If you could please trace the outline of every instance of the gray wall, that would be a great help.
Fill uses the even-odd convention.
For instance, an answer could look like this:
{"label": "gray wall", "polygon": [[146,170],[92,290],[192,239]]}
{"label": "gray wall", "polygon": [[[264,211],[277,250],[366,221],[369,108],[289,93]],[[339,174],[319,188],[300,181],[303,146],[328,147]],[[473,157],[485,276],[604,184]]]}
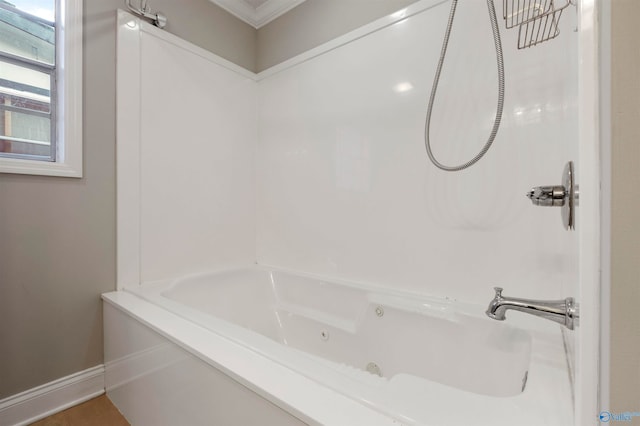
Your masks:
{"label": "gray wall", "polygon": [[[251,71],[255,71],[256,46],[256,30],[251,26],[236,18],[207,0],[154,0],[149,2],[153,9],[163,11],[169,18],[169,23],[165,29],[183,39],[187,40]],[[114,4],[120,7],[124,0],[110,0],[106,3]],[[85,4],[93,2],[85,0]]]}
{"label": "gray wall", "polygon": [[[611,285],[611,357],[610,364],[611,412],[640,411],[640,309],[640,228],[638,221],[640,214],[640,128],[640,58],[638,51],[638,41],[640,37],[640,27],[637,23],[640,18],[640,0],[616,0],[611,2],[612,27],[612,109],[611,113],[612,127],[612,184]],[[634,418],[633,424],[640,424],[640,418]]]}
{"label": "gray wall", "polygon": [[261,71],[366,24],[403,8],[417,0],[307,0],[284,15],[264,26],[257,31],[257,50],[256,69]]}
{"label": "gray wall", "polygon": [[[115,289],[115,10],[123,6],[123,0],[86,0],[84,26],[84,178],[76,179],[0,174],[0,399],[99,364],[103,363],[102,318],[99,294]],[[167,30],[249,69],[254,69],[256,30],[206,0],[177,1],[173,0],[154,0],[151,4],[168,15],[170,20]]]}

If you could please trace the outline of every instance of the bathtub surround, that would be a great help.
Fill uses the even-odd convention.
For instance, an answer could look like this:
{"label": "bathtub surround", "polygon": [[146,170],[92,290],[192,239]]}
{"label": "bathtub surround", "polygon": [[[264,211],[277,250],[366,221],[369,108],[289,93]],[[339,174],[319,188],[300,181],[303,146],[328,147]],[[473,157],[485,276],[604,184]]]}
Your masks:
{"label": "bathtub surround", "polygon": [[[565,232],[555,210],[535,209],[523,195],[533,183],[559,176],[566,160],[577,157],[577,82],[569,77],[577,72],[577,34],[570,33],[515,60],[517,34],[505,35],[507,63],[513,76],[546,75],[545,81],[514,79],[507,88],[513,92],[495,149],[480,165],[461,174],[447,174],[428,168],[421,139],[424,105],[441,41],[433,34],[442,32],[449,8],[436,0],[423,0],[397,15],[390,15],[258,75],[253,74],[123,13],[119,22],[118,91],[141,96],[118,97],[118,288],[128,289],[247,262],[246,238],[254,228],[257,264],[377,287],[426,297],[449,298],[471,304],[482,315],[496,285],[503,283],[511,295],[542,299],[559,299],[577,279],[577,235]],[[458,15],[461,30],[451,38],[452,51],[459,51],[472,39],[485,41],[472,53],[456,56],[442,86],[451,88],[446,106],[435,110],[434,131],[441,141],[453,131],[455,141],[476,140],[493,122],[483,120],[496,92],[490,81],[496,76],[490,27],[479,27],[474,18],[485,5],[470,2]],[[277,389],[273,393],[255,382],[251,372],[222,360],[230,346],[203,354],[191,339],[157,324],[145,313],[158,309],[139,302],[127,292],[105,296],[105,301],[190,351],[255,392],[306,422],[305,412],[288,411],[292,402]],[[374,402],[373,409],[395,418],[430,422],[418,397],[397,399],[388,391],[366,391],[360,399]],[[178,102],[199,90],[206,102],[194,105],[211,113],[207,116],[178,112],[183,133],[177,133],[158,96]],[[466,156],[477,147],[451,143],[437,146],[448,160]],[[243,213],[248,205],[223,195],[230,187],[236,198],[255,193],[255,226]],[[535,423],[567,424],[567,416],[549,408],[549,419],[534,419]],[[564,355],[550,361],[559,367],[561,383],[569,383]],[[178,136],[186,153],[165,154]],[[244,150],[255,145],[256,157],[233,155],[234,150]],[[349,397],[349,389],[332,383],[323,385]],[[555,399],[549,395],[532,398],[547,407]],[[238,239],[224,233],[221,224],[237,229]],[[223,247],[245,247],[222,258]],[[513,397],[523,404],[532,396],[532,391]],[[530,371],[533,384],[540,377],[533,363]],[[115,395],[121,391],[118,383],[106,387]],[[255,174],[254,187],[248,189],[246,177]],[[390,379],[402,394],[404,381]],[[222,155],[228,162],[207,167]],[[266,301],[254,290],[241,292]],[[147,69],[157,70],[158,77],[147,77]],[[560,381],[544,389],[563,389]],[[200,158],[191,154],[213,147]],[[510,402],[492,400],[496,408]],[[179,179],[194,174],[188,185]],[[542,237],[538,231],[557,227]],[[215,329],[212,333],[235,339]],[[473,407],[484,404],[474,398]],[[218,300],[202,295],[200,300]],[[139,350],[131,347],[133,359]]]}
{"label": "bathtub surround", "polygon": [[117,258],[119,287],[204,271],[226,265],[239,265],[255,263],[255,186],[254,145],[258,136],[255,114],[255,84],[249,71],[167,33],[138,25],[127,13],[119,12],[118,53],[118,94],[127,93],[131,96],[119,96],[117,102],[117,205],[118,241]]}
{"label": "bathtub surround", "polygon": [[[501,129],[490,152],[476,166],[458,173],[445,173],[430,165],[423,143],[424,116],[449,11],[448,4],[435,1],[428,10],[285,69],[259,73],[258,92],[259,141],[256,154],[257,262],[264,265],[448,297],[485,306],[493,296],[493,286],[501,286],[510,296],[546,300],[561,299],[574,294],[570,285],[577,281],[578,234],[564,231],[558,211],[533,206],[523,194],[532,186],[560,179],[565,162],[578,156],[578,108],[577,97],[578,33],[568,31],[553,41],[525,51],[517,51],[517,33],[502,30],[507,94]],[[448,52],[462,52],[473,39],[474,51],[448,56],[440,86],[440,98],[434,107],[431,133],[434,151],[444,164],[459,163],[473,157],[482,148],[493,124],[497,94],[496,55],[485,2],[469,2],[459,8]],[[563,24],[575,27],[575,14],[568,14]],[[411,84],[411,90],[398,90],[400,84]],[[549,229],[543,237],[538,230]]]}

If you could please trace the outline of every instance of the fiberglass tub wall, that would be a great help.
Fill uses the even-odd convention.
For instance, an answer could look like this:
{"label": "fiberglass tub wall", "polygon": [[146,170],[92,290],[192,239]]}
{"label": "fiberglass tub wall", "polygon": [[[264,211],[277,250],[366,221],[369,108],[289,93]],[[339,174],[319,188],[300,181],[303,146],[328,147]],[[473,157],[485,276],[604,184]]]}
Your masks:
{"label": "fiberglass tub wall", "polygon": [[[468,300],[484,304],[492,297],[494,285],[505,287],[505,294],[542,299],[565,298],[577,276],[577,235],[563,230],[558,210],[533,207],[523,194],[532,186],[558,183],[565,162],[577,158],[577,38],[574,12],[563,15],[562,32],[558,38],[525,51],[517,51],[517,31],[502,30],[506,77],[506,102],[501,127],[493,147],[478,164],[463,172],[444,173],[429,163],[423,145],[424,116],[448,14],[448,3],[440,4],[376,32],[260,80],[258,86],[259,141],[257,155],[257,260],[262,264]],[[436,102],[431,132],[435,154],[446,164],[471,158],[484,144],[493,123],[497,93],[496,58],[485,3],[468,2],[459,6]]]}

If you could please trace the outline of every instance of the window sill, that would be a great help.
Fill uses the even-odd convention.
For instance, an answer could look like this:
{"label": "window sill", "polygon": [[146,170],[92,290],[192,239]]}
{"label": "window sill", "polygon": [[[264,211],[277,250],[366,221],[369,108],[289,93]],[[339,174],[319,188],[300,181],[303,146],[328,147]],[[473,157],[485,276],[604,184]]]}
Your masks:
{"label": "window sill", "polygon": [[0,158],[0,173],[26,174],[33,175],[39,175],[65,177],[82,178],[82,160],[71,162],[50,162],[31,160],[27,160]]}

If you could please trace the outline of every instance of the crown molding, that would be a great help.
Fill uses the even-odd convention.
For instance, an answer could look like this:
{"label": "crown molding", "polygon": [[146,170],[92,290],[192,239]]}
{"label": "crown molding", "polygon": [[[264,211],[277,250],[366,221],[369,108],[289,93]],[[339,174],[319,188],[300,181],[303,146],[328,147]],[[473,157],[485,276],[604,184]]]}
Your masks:
{"label": "crown molding", "polygon": [[246,2],[237,0],[209,0],[213,3],[219,6],[228,12],[257,29],[265,25],[305,1],[306,0],[268,0],[257,8],[254,8]]}

